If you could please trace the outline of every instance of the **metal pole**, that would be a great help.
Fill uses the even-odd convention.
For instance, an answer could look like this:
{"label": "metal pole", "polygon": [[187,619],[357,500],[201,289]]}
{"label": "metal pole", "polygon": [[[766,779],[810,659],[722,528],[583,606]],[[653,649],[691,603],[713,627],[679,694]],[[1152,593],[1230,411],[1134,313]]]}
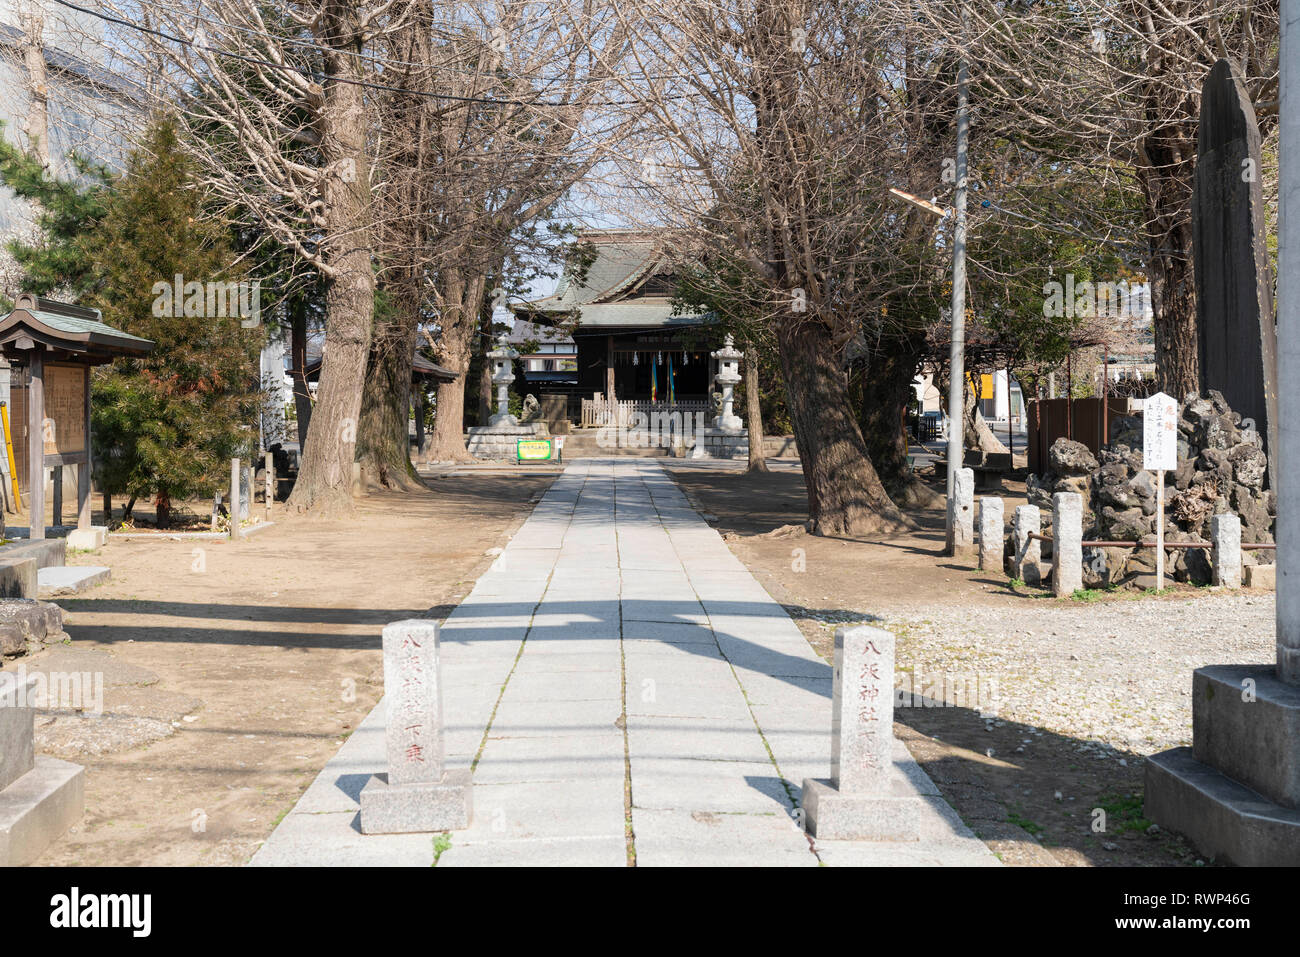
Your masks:
{"label": "metal pole", "polygon": [[968,88],[968,64],[965,54],[966,9],[962,3],[963,54],[958,66],[958,95],[956,177],[954,204],[949,402],[949,424],[947,450],[947,483],[946,538],[949,554],[953,547],[953,499],[957,471],[961,466],[963,446],[965,372],[964,365],[967,205],[967,152],[969,117]]}
{"label": "metal pole", "polygon": [[1010,386],[1011,378],[1009,365],[1006,370],[1006,375],[1008,434],[1008,449],[1014,457],[1014,443],[1012,423],[1012,406]]}
{"label": "metal pole", "polygon": [[1101,446],[1105,446],[1109,444],[1108,432],[1109,428],[1108,402],[1109,384],[1109,348],[1107,343],[1104,347],[1102,373],[1102,413]]}

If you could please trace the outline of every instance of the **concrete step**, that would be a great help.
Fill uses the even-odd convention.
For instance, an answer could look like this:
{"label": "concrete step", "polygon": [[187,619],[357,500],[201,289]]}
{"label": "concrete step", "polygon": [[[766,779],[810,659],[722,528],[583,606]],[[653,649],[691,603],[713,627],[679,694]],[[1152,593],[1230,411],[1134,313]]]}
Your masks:
{"label": "concrete step", "polygon": [[109,580],[111,576],[111,569],[103,566],[54,566],[39,569],[37,573],[38,591],[40,599],[45,599],[78,594]]}

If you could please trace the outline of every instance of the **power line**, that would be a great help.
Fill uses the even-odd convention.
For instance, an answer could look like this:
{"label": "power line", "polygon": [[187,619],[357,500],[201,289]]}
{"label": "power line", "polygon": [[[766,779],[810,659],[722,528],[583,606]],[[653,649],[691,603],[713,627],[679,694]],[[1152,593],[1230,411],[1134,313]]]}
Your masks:
{"label": "power line", "polygon": [[[540,107],[563,108],[578,105],[572,102],[557,102],[538,99],[530,100],[501,99],[406,89],[368,81],[328,75],[310,68],[284,64],[233,52],[173,36],[162,31],[130,22],[65,0],[53,0],[57,4],[95,17],[101,20],[154,36],[175,44],[206,51],[216,55],[280,71],[297,73],[319,82],[332,81],[380,91],[419,96],[433,99],[498,106]],[[617,106],[642,105],[640,100],[604,100],[590,102],[587,106]],[[703,94],[682,93],[667,97],[674,99],[687,98]],[[320,47],[312,46],[317,50],[324,50]]]}

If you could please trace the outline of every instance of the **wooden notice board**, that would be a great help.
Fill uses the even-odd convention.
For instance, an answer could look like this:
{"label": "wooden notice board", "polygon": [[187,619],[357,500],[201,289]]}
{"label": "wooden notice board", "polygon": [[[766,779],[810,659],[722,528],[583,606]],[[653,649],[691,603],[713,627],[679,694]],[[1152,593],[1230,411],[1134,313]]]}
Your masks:
{"label": "wooden notice board", "polygon": [[50,363],[44,369],[45,397],[45,411],[44,450],[46,455],[67,455],[85,452],[86,443],[86,366]]}

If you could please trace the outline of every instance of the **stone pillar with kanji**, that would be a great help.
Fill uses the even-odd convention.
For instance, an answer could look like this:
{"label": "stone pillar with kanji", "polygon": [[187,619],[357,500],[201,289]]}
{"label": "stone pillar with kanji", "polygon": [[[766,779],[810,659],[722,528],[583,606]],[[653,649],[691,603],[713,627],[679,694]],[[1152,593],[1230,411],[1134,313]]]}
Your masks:
{"label": "stone pillar with kanji", "polygon": [[436,622],[411,619],[393,623],[383,628],[383,643],[388,773],[374,775],[361,792],[361,831],[366,834],[427,832],[466,828],[472,817],[470,769],[450,769],[445,766],[438,634]]}
{"label": "stone pillar with kanji", "polygon": [[893,731],[895,636],[889,631],[865,626],[838,627],[835,634],[832,711],[830,780],[804,779],[802,804],[806,831],[821,840],[917,841],[919,837],[920,804],[893,766]]}

